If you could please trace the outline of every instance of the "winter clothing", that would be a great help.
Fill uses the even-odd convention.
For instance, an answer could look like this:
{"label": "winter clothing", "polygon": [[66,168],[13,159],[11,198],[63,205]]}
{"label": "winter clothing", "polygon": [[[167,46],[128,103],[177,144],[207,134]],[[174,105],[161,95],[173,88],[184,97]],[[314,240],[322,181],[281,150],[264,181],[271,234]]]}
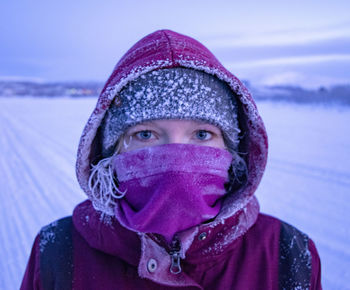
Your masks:
{"label": "winter clothing", "polygon": [[101,223],[100,215],[92,206],[89,200],[75,207],[72,226],[72,218],[63,219],[44,228],[36,239],[21,289],[153,289],[237,289],[241,290],[270,289],[320,289],[320,262],[313,242],[294,228],[270,216],[259,214],[253,226],[245,233],[237,236],[231,229],[240,230],[240,225],[243,215],[238,214],[214,228],[203,226],[193,238],[185,260],[181,260],[182,273],[178,274],[170,274],[171,262],[168,252],[171,250],[154,235],[148,240],[141,252],[141,244],[145,242],[135,233],[126,229],[113,219],[110,224]]}
{"label": "winter clothing", "polygon": [[236,100],[232,96],[232,92],[226,83],[209,74],[191,69],[185,68],[172,68],[168,69],[163,69],[146,73],[126,85],[118,94],[117,104],[112,104],[111,108],[107,111],[106,116],[102,124],[103,136],[103,147],[102,151],[103,155],[107,157],[113,153],[115,145],[120,136],[127,128],[144,121],[160,119],[192,119],[201,120],[219,127],[225,135],[226,139],[230,140],[230,146],[233,150],[237,148],[239,130],[237,116]]}
{"label": "winter clothing", "polygon": [[[125,197],[118,201],[115,214],[118,220],[123,226],[137,232],[148,233],[159,233],[170,243],[175,233],[188,229],[213,218],[219,213],[222,198],[226,193],[224,185],[228,180],[228,170],[232,161],[232,155],[226,150],[212,147],[184,144],[166,144],[158,146],[148,147],[116,155],[114,164],[116,169],[121,191],[126,191]],[[181,215],[181,219],[175,218]]]}
{"label": "winter clothing", "polygon": [[[77,177],[82,188],[87,194],[90,200],[77,206],[72,217],[61,220],[44,228],[36,239],[21,289],[129,289],[321,289],[320,280],[320,264],[317,252],[313,243],[307,236],[291,226],[276,219],[259,213],[259,206],[254,194],[263,174],[267,157],[267,138],[265,128],[250,94],[240,81],[223,67],[218,61],[203,45],[191,38],[166,30],[161,30],[147,36],[134,45],[118,63],[102,91],[96,107],[85,128],[80,142],[77,159]],[[161,235],[138,232],[121,224],[116,209],[90,190],[88,184],[91,166],[103,158],[102,130],[101,124],[110,105],[122,102],[119,94],[126,85],[141,76],[152,71],[179,67],[191,69],[207,73],[226,83],[232,91],[232,98],[237,97],[236,105],[239,125],[243,132],[237,151],[244,153],[248,171],[247,183],[238,188],[229,187],[223,199],[220,211],[214,219],[179,232],[170,245]]]}
{"label": "winter clothing", "polygon": [[239,119],[239,127],[244,130],[240,142],[238,151],[243,152],[248,166],[249,178],[246,186],[233,196],[228,197],[225,201],[226,205],[221,212],[218,221],[232,215],[231,204],[240,204],[239,207],[244,206],[252,197],[256,188],[260,181],[265,167],[267,156],[267,138],[265,129],[254,102],[249,92],[237,78],[224,68],[211,52],[201,44],[192,38],[167,30],[161,30],[147,36],[138,42],[121,58],[101,92],[98,102],[84,129],[79,145],[76,168],[78,181],[92,202],[95,209],[112,216],[114,215],[114,208],[106,206],[105,201],[89,189],[89,180],[91,164],[96,164],[103,156],[102,152],[101,137],[102,133],[101,124],[108,110],[112,104],[118,104],[122,102],[119,95],[122,89],[129,83],[148,72],[172,68],[185,68],[197,70],[214,76],[227,84],[232,91],[232,98],[237,97],[237,103]]}

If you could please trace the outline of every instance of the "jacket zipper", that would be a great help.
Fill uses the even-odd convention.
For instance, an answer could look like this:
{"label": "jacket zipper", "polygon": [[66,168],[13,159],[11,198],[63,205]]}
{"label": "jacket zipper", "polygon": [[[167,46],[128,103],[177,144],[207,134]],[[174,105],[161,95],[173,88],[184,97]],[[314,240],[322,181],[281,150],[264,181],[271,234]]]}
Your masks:
{"label": "jacket zipper", "polygon": [[171,262],[170,271],[172,274],[178,274],[182,271],[180,263],[180,256],[181,244],[178,238],[175,236],[172,241],[171,243],[171,247],[169,253],[171,258]]}

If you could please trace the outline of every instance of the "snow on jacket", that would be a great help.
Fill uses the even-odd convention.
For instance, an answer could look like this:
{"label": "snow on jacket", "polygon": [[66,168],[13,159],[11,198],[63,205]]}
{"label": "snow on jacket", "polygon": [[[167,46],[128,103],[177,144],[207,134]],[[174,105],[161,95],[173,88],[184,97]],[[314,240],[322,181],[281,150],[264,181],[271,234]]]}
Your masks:
{"label": "snow on jacket", "polygon": [[[21,289],[203,289],[321,289],[320,278],[320,262],[315,246],[307,236],[293,227],[274,218],[259,213],[259,206],[254,193],[263,175],[267,158],[267,138],[265,128],[250,94],[241,82],[221,65],[219,61],[201,44],[192,38],[167,30],[159,30],[138,41],[122,58],[117,64],[102,91],[95,108],[84,129],[79,145],[76,170],[79,183],[90,199],[77,206],[72,217],[60,220],[42,229],[36,239],[23,281]],[[202,224],[179,233],[180,247],[179,246],[181,272],[176,274],[172,273],[174,259],[171,258],[173,249],[157,235],[136,233],[124,228],[112,217],[107,218],[100,212],[106,210],[100,202],[89,192],[88,181],[91,165],[101,160],[98,130],[105,114],[112,102],[118,101],[118,92],[129,82],[147,72],[158,69],[180,67],[196,69],[214,75],[228,84],[239,100],[240,126],[246,133],[242,141],[240,151],[247,152],[246,159],[249,174],[247,184],[232,195],[226,196],[219,214],[211,223]]]}

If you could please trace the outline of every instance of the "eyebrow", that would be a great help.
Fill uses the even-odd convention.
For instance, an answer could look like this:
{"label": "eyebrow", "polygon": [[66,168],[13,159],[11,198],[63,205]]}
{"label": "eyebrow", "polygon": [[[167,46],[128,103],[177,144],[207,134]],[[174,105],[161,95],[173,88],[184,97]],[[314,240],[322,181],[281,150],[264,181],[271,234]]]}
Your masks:
{"label": "eyebrow", "polygon": [[146,126],[153,125],[154,127],[154,123],[150,121],[145,122],[141,123],[135,125],[128,128],[126,132],[132,131],[134,128]]}
{"label": "eyebrow", "polygon": [[219,130],[222,130],[217,126],[216,126],[213,124],[206,122],[200,121],[196,121],[197,124],[195,125],[202,126],[206,126],[215,128]]}
{"label": "eyebrow", "polygon": [[133,127],[147,125],[153,124],[152,125],[154,124],[153,120],[149,120],[151,121],[147,121],[140,123],[139,123],[133,126]]}

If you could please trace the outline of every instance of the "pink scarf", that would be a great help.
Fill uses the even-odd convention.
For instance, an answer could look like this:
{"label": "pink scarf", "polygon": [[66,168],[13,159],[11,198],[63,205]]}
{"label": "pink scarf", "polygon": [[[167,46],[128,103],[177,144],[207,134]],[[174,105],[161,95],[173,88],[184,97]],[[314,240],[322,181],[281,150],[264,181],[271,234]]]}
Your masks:
{"label": "pink scarf", "polygon": [[137,232],[148,233],[155,233],[163,235],[169,243],[175,233],[200,224],[215,217],[220,211],[222,197],[225,193],[224,183],[228,181],[228,170],[232,160],[232,156],[228,151],[212,147],[186,144],[167,144],[158,146],[144,148],[117,155],[113,161],[113,165],[117,175],[120,191],[126,190],[126,194],[117,204],[115,214],[120,223],[127,228]]}

